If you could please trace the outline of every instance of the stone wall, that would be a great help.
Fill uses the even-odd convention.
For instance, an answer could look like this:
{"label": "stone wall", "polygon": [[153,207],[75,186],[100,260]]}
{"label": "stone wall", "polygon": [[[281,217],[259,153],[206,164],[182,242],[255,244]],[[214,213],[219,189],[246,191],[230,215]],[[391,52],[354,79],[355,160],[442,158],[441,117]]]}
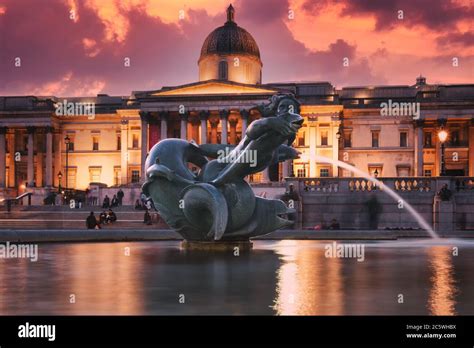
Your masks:
{"label": "stone wall", "polygon": [[[407,202],[431,226],[433,226],[435,212],[443,219],[448,220],[454,229],[474,229],[474,178],[433,178],[422,177],[418,178],[382,178],[383,186],[378,185],[369,180],[361,178],[287,178],[287,186],[291,185],[298,194],[301,201],[301,211],[299,215],[299,226],[306,228],[314,227],[318,225],[329,225],[332,219],[336,219],[342,229],[422,229],[416,219],[407,209]],[[436,194],[445,183],[452,192],[452,198],[449,203],[450,209],[445,204],[436,206],[447,208],[446,212],[435,211]],[[387,188],[392,189],[402,200],[390,196],[387,192]],[[449,218],[445,214],[450,214]],[[460,180],[463,184],[459,185]]]}

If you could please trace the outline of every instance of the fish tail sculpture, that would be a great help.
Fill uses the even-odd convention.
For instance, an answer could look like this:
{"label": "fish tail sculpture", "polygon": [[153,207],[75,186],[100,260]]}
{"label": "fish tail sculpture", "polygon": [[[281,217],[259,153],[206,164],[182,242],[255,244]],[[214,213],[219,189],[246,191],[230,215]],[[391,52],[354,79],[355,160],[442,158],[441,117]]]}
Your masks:
{"label": "fish tail sculpture", "polygon": [[[211,225],[206,235],[206,239],[220,240],[223,236],[227,226],[228,220],[228,207],[224,195],[214,186],[207,183],[197,183],[199,184],[189,185],[183,190],[181,194],[183,202],[183,213],[187,220],[194,226]],[[204,222],[204,224],[202,220],[208,220]]]}
{"label": "fish tail sculpture", "polygon": [[[243,139],[235,146],[216,144],[204,144],[200,146],[193,142],[173,138],[160,141],[150,151],[145,164],[146,181],[142,189],[143,193],[153,201],[154,205],[167,224],[187,240],[198,241],[247,240],[251,237],[266,234],[280,228],[290,226],[293,222],[284,217],[293,210],[287,208],[283,201],[256,197],[250,185],[244,180],[246,176],[263,170],[273,163],[289,159],[298,158],[299,153],[290,146],[304,120],[299,114],[299,104],[292,95],[283,94],[273,96],[268,104],[260,107],[262,118],[250,124]],[[198,173],[192,172],[189,168],[190,163],[200,168]],[[251,159],[246,162],[241,159]]]}

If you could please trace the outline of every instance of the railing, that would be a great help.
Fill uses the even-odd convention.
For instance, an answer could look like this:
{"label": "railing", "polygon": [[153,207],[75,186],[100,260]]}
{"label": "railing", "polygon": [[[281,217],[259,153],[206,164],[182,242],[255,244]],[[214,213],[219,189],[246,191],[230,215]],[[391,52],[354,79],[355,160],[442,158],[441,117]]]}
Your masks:
{"label": "railing", "polygon": [[458,192],[461,191],[469,191],[473,190],[474,192],[474,178],[465,177],[461,177],[456,179],[455,178],[454,186],[454,190]]}
{"label": "railing", "polygon": [[395,191],[410,192],[429,192],[433,191],[432,184],[433,179],[421,178],[401,178],[403,179],[398,179],[394,181],[394,187]]}
{"label": "railing", "polygon": [[338,192],[339,188],[339,182],[337,181],[331,180],[327,180],[330,178],[325,178],[321,181],[322,177],[317,179],[312,179],[304,181],[304,190],[307,191],[333,192]]}
{"label": "railing", "polygon": [[474,191],[474,177],[385,177],[377,179],[384,184],[382,185],[377,184],[372,181],[365,178],[356,177],[342,178],[320,178],[286,178],[286,186],[292,184],[295,190],[301,194],[314,192],[315,193],[346,193],[369,192],[380,191],[387,187],[399,193],[429,193],[434,194],[440,190],[446,183],[449,189],[456,192]]}
{"label": "railing", "polygon": [[7,212],[11,212],[11,208],[12,204],[18,204],[18,202],[22,202],[23,204],[23,200],[26,196],[28,200],[28,206],[31,206],[31,197],[33,193],[31,192],[26,192],[21,195],[15,198],[10,198],[4,199]]}

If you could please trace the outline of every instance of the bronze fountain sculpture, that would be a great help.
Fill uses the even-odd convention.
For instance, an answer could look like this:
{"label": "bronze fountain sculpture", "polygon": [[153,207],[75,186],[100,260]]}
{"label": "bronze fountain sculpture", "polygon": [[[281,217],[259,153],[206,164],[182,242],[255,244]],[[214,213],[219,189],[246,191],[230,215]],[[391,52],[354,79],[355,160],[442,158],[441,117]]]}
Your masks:
{"label": "bronze fountain sculpture", "polygon": [[[273,163],[298,158],[298,152],[291,146],[298,130],[302,125],[303,119],[299,114],[299,102],[290,94],[278,94],[271,97],[268,105],[258,105],[262,117],[249,125],[243,138],[236,146],[221,144],[206,144],[198,145],[194,142],[173,138],[160,141],[151,149],[145,164],[146,180],[142,189],[144,194],[151,199],[165,222],[187,241],[248,241],[250,237],[263,235],[293,223],[284,217],[291,212],[281,200],[256,197],[250,185],[244,180],[246,176],[262,171]],[[200,168],[199,173],[193,173],[188,166],[188,162]]]}

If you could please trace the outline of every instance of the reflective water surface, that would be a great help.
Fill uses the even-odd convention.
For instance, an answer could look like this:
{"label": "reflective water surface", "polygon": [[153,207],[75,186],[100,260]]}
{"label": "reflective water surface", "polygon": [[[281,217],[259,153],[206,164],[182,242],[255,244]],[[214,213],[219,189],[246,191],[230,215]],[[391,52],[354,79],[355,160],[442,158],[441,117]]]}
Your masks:
{"label": "reflective water surface", "polygon": [[474,244],[454,240],[436,246],[426,241],[418,241],[365,243],[365,260],[359,263],[355,258],[326,258],[325,246],[333,242],[317,241],[258,241],[251,252],[236,256],[232,253],[216,253],[188,252],[181,250],[178,242],[39,244],[39,260],[33,263],[27,259],[0,259],[0,314],[63,314],[67,315],[102,314],[124,315],[224,314],[310,315],[415,314],[447,315],[474,314]]}

